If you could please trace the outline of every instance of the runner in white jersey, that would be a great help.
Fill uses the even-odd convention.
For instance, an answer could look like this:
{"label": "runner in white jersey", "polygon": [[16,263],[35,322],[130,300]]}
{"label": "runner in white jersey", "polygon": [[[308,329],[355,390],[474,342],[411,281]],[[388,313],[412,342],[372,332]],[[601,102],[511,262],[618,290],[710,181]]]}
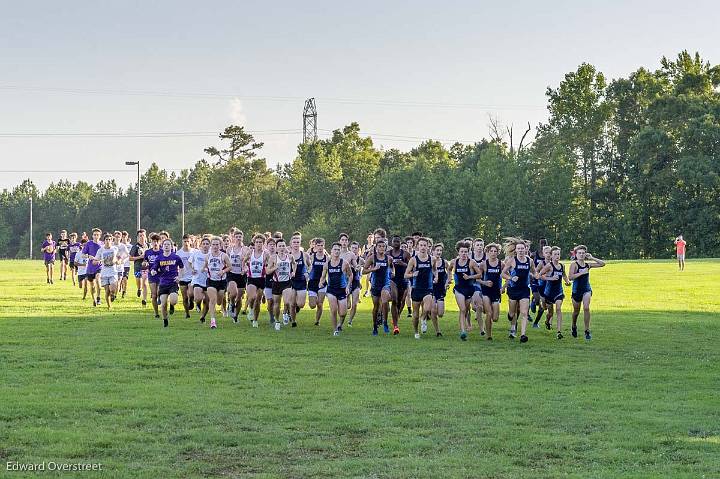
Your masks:
{"label": "runner in white jersey", "polygon": [[190,318],[190,312],[193,308],[192,299],[192,294],[188,292],[188,288],[192,280],[193,274],[192,268],[190,266],[190,259],[195,250],[191,246],[191,238],[189,234],[184,234],[182,240],[183,246],[175,253],[180,257],[183,263],[181,275],[179,278],[179,286],[181,293],[183,303],[183,307],[185,311],[186,318]]}
{"label": "runner in white jersey", "polygon": [[209,252],[205,264],[205,269],[208,274],[207,287],[207,293],[209,297],[209,308],[211,317],[210,328],[214,330],[217,326],[215,317],[216,305],[221,302],[226,288],[226,275],[230,270],[230,260],[227,254],[221,251],[222,239],[216,236],[211,239]]}
{"label": "runner in white jersey", "polygon": [[243,266],[243,261],[248,252],[248,248],[243,245],[243,233],[233,227],[231,231],[233,235],[233,241],[228,248],[227,253],[229,257],[231,266],[227,276],[227,290],[229,297],[229,305],[227,313],[232,316],[234,323],[238,322],[238,315],[240,312],[246,285],[246,275]]}
{"label": "runner in white jersey", "polygon": [[252,322],[252,327],[258,327],[257,320],[259,316],[260,304],[261,304],[260,297],[264,289],[265,281],[265,273],[267,256],[263,249],[264,247],[265,237],[261,234],[256,234],[253,238],[253,247],[245,258],[245,262],[247,269],[247,298],[249,310],[248,317]]}
{"label": "runner in white jersey", "polygon": [[206,315],[209,309],[209,298],[207,294],[207,273],[205,270],[205,266],[210,247],[210,237],[203,237],[199,244],[199,249],[193,250],[189,260],[190,267],[192,271],[191,284],[192,285],[193,299],[201,315],[200,322],[204,324]]}
{"label": "runner in white jersey", "polygon": [[127,255],[125,256],[125,260],[123,264],[123,296],[124,298],[127,288],[127,284],[129,280],[130,266],[130,250],[132,246],[130,242],[129,234],[127,231],[123,230],[121,234],[121,241],[125,246],[127,250]]}
{"label": "runner in white jersey", "polygon": [[80,243],[80,245],[74,257],[74,264],[77,269],[78,279],[78,284],[79,288],[83,290],[83,295],[82,299],[85,300],[87,295],[89,281],[86,278],[87,266],[88,260],[82,252],[82,247],[87,243],[87,239],[83,238]]}
{"label": "runner in white jersey", "polygon": [[263,293],[263,297],[266,304],[268,313],[270,317],[270,323],[274,325],[276,321],[276,317],[274,311],[272,288],[274,281],[274,277],[273,273],[269,271],[270,264],[274,262],[277,255],[276,252],[276,241],[274,238],[266,236],[265,247],[266,260],[265,283]]}
{"label": "runner in white jersey", "polygon": [[[284,239],[279,238],[276,243],[277,254],[269,260],[266,274],[273,274],[273,284],[272,289],[274,312],[274,317],[279,319],[281,298],[286,309],[291,302],[293,293],[292,284],[292,278],[295,273],[295,261],[289,253]],[[283,311],[283,324],[287,325],[290,321],[290,315],[288,311]],[[277,319],[274,326],[276,330],[280,330],[280,323]]]}
{"label": "runner in white jersey", "polygon": [[125,296],[125,290],[126,280],[124,280],[124,267],[125,261],[129,259],[129,250],[126,245],[122,240],[122,233],[117,230],[113,232],[114,244],[118,251],[118,263],[115,268],[117,275],[117,282],[118,280],[117,291],[121,294],[121,298]]}
{"label": "runner in white jersey", "polygon": [[117,276],[116,267],[119,262],[117,251],[117,247],[113,245],[113,236],[109,234],[105,234],[104,239],[104,243],[98,250],[93,260],[96,265],[101,265],[100,276],[101,285],[105,290],[105,298],[108,310],[111,308],[111,302],[115,300],[115,296],[117,291]]}

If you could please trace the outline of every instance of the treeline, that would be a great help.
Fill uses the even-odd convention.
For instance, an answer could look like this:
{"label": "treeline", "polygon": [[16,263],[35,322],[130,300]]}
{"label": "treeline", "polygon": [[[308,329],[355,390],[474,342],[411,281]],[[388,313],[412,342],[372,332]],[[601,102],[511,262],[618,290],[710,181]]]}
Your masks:
{"label": "treeline", "polygon": [[[301,230],[305,235],[333,238],[342,230],[361,241],[377,225],[404,235],[418,229],[435,239],[452,243],[458,238],[470,235],[495,240],[509,234],[535,239],[542,236],[566,248],[581,241],[599,256],[613,258],[670,257],[673,237],[683,233],[694,256],[720,256],[720,68],[684,51],[673,60],[663,58],[659,70],[638,69],[627,77],[609,81],[590,64],[582,64],[547,92],[549,121],[537,127],[532,143],[518,140],[521,135],[493,122],[489,137],[471,145],[457,143],[448,148],[435,141],[427,141],[410,151],[378,150],[355,123],[334,132],[331,138],[299,146],[297,157],[289,164],[271,170],[259,155],[263,146],[241,127],[229,126],[220,136],[222,146],[205,148],[206,158],[179,174],[169,173],[153,165],[142,177],[142,225],[150,230],[167,229],[177,236],[180,231],[180,190],[186,193],[186,232],[224,232],[232,224],[246,231]],[[58,181],[41,193],[29,180],[0,196],[0,257],[27,257],[28,231],[28,198],[32,194],[35,204],[35,244],[39,244],[45,231],[104,229],[135,229],[135,185],[123,188],[111,180],[93,184]]]}

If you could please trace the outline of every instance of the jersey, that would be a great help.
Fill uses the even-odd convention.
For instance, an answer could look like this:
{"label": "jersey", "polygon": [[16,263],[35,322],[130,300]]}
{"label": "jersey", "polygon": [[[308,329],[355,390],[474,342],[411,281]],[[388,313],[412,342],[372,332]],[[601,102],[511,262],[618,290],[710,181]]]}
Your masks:
{"label": "jersey", "polygon": [[209,252],[207,260],[207,266],[209,274],[209,279],[215,281],[220,281],[226,279],[226,273],[223,271],[225,267],[225,260],[224,262],[225,253],[220,253],[216,256]]}
{"label": "jersey", "polygon": [[587,273],[577,277],[573,280],[572,288],[572,292],[573,296],[580,296],[592,291],[590,284],[589,278],[589,274],[590,266],[586,263],[582,266],[576,261],[575,263],[577,268],[576,273],[583,273],[587,270]]}
{"label": "jersey", "polygon": [[286,253],[285,258],[281,258],[279,254],[278,254],[276,263],[277,267],[274,273],[274,280],[277,282],[286,282],[290,280],[292,268],[291,264],[292,260],[292,256]]}
{"label": "jersey", "polygon": [[196,272],[192,276],[191,280],[193,285],[197,285],[203,287],[207,286],[207,273],[204,268],[208,253],[204,253],[200,250],[193,250],[188,262],[192,265],[192,269]]}
{"label": "jersey", "polygon": [[309,281],[319,281],[325,264],[329,260],[326,254],[320,259],[314,251],[311,255],[311,269],[309,275]]}
{"label": "jersey", "polygon": [[388,264],[389,256],[386,255],[381,259],[373,252],[374,266],[380,268],[370,273],[372,274],[370,280],[372,289],[380,290],[389,286],[391,273]]}
{"label": "jersey", "polygon": [[236,248],[238,247],[231,246],[227,253],[229,257],[230,261],[230,272],[234,274],[244,274],[243,267],[243,247]]}
{"label": "jersey", "polygon": [[432,290],[433,284],[432,257],[428,256],[426,260],[421,260],[418,254],[415,257],[417,274],[413,277],[412,286],[413,289],[422,290]]}
{"label": "jersey", "polygon": [[254,256],[256,251],[252,250],[249,257],[248,266],[248,274],[247,272],[249,278],[260,278],[265,276],[265,252],[260,253],[259,257]]}
{"label": "jersey", "polygon": [[327,277],[327,283],[328,291],[332,291],[343,290],[347,287],[347,278],[343,271],[343,265],[344,263],[341,257],[337,265],[333,265],[330,259],[327,266],[328,270]]}
{"label": "jersey", "polygon": [[190,259],[195,251],[192,247],[189,251],[185,251],[185,250],[181,248],[175,253],[182,261],[182,273],[178,280],[185,282],[190,282],[192,278],[192,271],[190,267]]}

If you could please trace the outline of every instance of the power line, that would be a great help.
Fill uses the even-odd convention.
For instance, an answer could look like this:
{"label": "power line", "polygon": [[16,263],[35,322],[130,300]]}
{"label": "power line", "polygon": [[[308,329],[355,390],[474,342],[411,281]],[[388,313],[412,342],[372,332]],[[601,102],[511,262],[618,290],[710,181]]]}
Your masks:
{"label": "power line", "polygon": [[[204,92],[183,92],[131,90],[97,89],[81,89],[50,87],[32,87],[17,85],[0,85],[0,90],[13,91],[41,92],[82,95],[141,96],[175,98],[220,99],[224,100],[233,99],[238,99],[246,101],[300,102],[305,100],[305,97],[295,96],[250,95]],[[319,101],[338,104],[409,107],[475,109],[492,111],[499,110],[518,110],[525,111],[546,109],[546,105],[514,104],[490,104],[470,102],[444,102],[409,100],[398,100],[371,98],[367,99],[357,98],[327,97],[315,97]]]}
{"label": "power line", "polygon": [[[193,137],[219,137],[218,131],[182,131],[180,132],[24,132],[0,133],[0,138],[31,138],[54,137],[61,138],[65,137],[70,138],[138,138]],[[282,130],[246,130],[246,132],[255,135],[285,135],[298,134],[303,131],[299,129],[286,129]]]}

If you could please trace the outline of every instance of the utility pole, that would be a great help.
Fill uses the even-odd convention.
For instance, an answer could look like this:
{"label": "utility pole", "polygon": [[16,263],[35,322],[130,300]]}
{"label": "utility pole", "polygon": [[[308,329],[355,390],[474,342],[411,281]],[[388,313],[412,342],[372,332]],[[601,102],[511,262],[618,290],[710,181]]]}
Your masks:
{"label": "utility pole", "polygon": [[185,234],[185,194],[183,189],[181,192],[181,220],[182,236],[186,235]]}
{"label": "utility pole", "polygon": [[29,257],[32,261],[33,257],[33,199],[30,195],[29,208]]}
{"label": "utility pole", "polygon": [[124,163],[128,166],[132,166],[137,165],[137,230],[140,230],[141,206],[140,178],[140,161],[127,161]]}
{"label": "utility pole", "polygon": [[303,143],[311,143],[317,141],[317,112],[314,98],[310,98],[306,100],[303,112]]}

